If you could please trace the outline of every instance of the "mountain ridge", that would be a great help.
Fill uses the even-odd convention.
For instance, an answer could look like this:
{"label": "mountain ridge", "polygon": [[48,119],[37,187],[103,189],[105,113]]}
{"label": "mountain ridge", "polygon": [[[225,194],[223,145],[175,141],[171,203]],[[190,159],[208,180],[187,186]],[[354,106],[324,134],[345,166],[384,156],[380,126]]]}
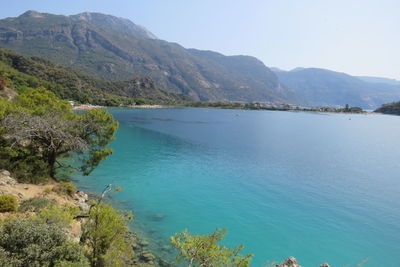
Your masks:
{"label": "mountain ridge", "polygon": [[278,78],[265,64],[253,57],[245,56],[225,56],[219,53],[184,48],[178,44],[158,39],[148,31],[128,20],[98,13],[83,13],[67,16],[29,11],[18,17],[0,20],[0,46],[11,49],[28,56],[39,55],[69,67],[73,67],[88,74],[110,80],[125,80],[133,77],[151,77],[157,87],[162,90],[174,94],[181,94],[192,100],[209,101],[229,101],[249,102],[254,101],[275,103],[294,102],[299,101],[293,91],[280,83]]}
{"label": "mountain ridge", "polygon": [[[307,105],[316,106],[320,105],[335,106],[343,106],[347,104],[354,106],[358,106],[369,109],[374,109],[382,104],[400,99],[400,85],[385,83],[376,83],[362,79],[357,76],[352,76],[348,74],[320,68],[296,68],[290,71],[279,70],[274,73],[279,77],[280,81],[288,87],[292,88],[299,97],[307,101]],[[379,78],[384,80],[387,78]]]}

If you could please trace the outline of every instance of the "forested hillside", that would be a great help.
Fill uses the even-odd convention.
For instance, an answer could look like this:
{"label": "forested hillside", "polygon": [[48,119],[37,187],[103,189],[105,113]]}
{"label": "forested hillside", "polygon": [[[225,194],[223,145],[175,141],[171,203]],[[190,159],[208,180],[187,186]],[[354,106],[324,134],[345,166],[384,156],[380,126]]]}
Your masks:
{"label": "forested hillside", "polygon": [[164,92],[155,88],[154,82],[149,78],[137,78],[127,81],[107,81],[92,77],[54,63],[46,59],[38,57],[26,57],[0,47],[0,76],[2,76],[8,88],[18,92],[24,92],[28,87],[33,88],[44,87],[64,99],[74,100],[83,103],[88,103],[106,105],[112,106],[122,104],[130,104],[136,102],[142,102],[144,97],[147,101],[164,102],[170,102],[179,97]]}

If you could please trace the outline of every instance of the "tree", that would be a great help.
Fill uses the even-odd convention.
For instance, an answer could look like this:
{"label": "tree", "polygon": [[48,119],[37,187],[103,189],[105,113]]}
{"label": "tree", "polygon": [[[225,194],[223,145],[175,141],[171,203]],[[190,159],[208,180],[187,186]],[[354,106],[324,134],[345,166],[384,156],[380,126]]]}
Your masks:
{"label": "tree", "polygon": [[87,221],[82,226],[82,230],[81,243],[89,248],[89,259],[92,267],[109,266],[121,266],[126,261],[130,260],[132,256],[132,250],[127,240],[128,230],[127,222],[131,219],[131,214],[122,214],[117,210],[113,209],[110,205],[96,203],[91,207]]}
{"label": "tree", "polygon": [[[72,111],[68,103],[61,100],[51,92],[44,89],[39,89],[20,95],[17,99],[12,111],[4,115],[1,124],[7,132],[7,141],[14,147],[21,147],[33,152],[40,161],[47,163],[48,175],[55,179],[57,169],[67,169],[73,166],[64,164],[60,159],[69,156],[73,153],[79,155],[80,166],[75,166],[74,168],[84,173],[84,175],[89,175],[99,163],[112,153],[112,150],[105,147],[111,142],[118,127],[118,123],[113,118],[106,110],[94,109],[82,114],[77,114]],[[30,157],[34,157],[31,152]]]}
{"label": "tree", "polygon": [[192,235],[186,230],[171,237],[171,243],[180,251],[177,257],[177,261],[180,262],[183,260],[187,262],[188,267],[202,266],[203,267],[249,267],[251,258],[253,255],[249,254],[245,256],[241,256],[239,253],[243,248],[242,244],[234,249],[218,244],[218,242],[222,241],[226,233],[226,229],[222,230],[217,229],[217,230],[207,235],[202,236],[198,235]]}
{"label": "tree", "polygon": [[19,113],[6,116],[2,123],[2,124],[9,132],[9,137],[12,142],[11,146],[21,145],[22,146],[26,145],[38,152],[39,152],[40,156],[48,165],[48,173],[50,177],[55,178],[56,164],[63,165],[57,161],[57,158],[64,154],[71,152],[76,152],[80,153],[87,149],[87,143],[78,135],[76,127],[80,127],[73,121],[64,119],[57,113],[51,113],[40,116],[26,113]]}

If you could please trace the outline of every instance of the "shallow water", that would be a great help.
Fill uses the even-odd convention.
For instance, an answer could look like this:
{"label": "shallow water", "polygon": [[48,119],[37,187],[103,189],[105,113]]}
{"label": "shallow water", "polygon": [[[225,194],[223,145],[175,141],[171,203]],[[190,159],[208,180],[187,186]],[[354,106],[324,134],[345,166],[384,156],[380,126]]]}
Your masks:
{"label": "shallow water", "polygon": [[280,261],[289,256],[294,256],[306,267],[328,262],[333,266],[355,265],[368,258],[366,266],[383,266],[400,261],[400,167],[400,117],[383,115],[358,115],[204,109],[177,109],[131,110],[116,109],[111,111],[120,122],[117,140],[112,143],[115,153],[88,177],[78,177],[80,187],[86,190],[99,192],[107,184],[113,182],[124,187],[124,191],[113,195],[123,208],[133,210],[136,218],[136,227],[142,229],[150,237],[168,243],[168,237],[186,228],[195,233],[203,234],[213,231],[217,227],[225,227],[229,229],[225,244],[233,246],[243,243],[246,247],[245,252],[255,254],[252,266],[260,267],[271,261]]}

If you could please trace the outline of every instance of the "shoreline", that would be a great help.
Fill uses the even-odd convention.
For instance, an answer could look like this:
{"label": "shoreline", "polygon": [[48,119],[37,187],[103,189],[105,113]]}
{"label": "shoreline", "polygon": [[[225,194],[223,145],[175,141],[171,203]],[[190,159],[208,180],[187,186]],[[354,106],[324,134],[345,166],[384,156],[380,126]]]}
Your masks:
{"label": "shoreline", "polygon": [[[90,209],[90,201],[99,197],[99,193],[86,190],[84,191],[79,188],[75,193],[69,194],[61,193],[54,190],[61,184],[53,180],[37,184],[23,183],[19,182],[11,176],[10,172],[0,169],[0,195],[10,195],[16,198],[19,206],[24,201],[35,199],[45,199],[53,202],[57,207],[68,206],[77,208],[79,211],[78,215],[87,213]],[[132,222],[128,224],[129,229],[127,233],[127,238],[129,238],[135,257],[132,259],[136,266],[169,266],[171,258],[165,256],[162,252],[162,248],[158,246],[157,241],[147,235],[145,231],[138,231],[133,224],[138,222]],[[85,221],[85,218],[74,218],[66,232],[68,239],[74,243],[80,243],[80,239],[82,234],[82,225]],[[18,211],[0,212],[0,223],[9,219],[28,218],[35,215],[38,211],[26,211],[22,212]],[[104,201],[114,208],[119,209],[118,201],[108,195],[108,201]]]}
{"label": "shoreline", "polygon": [[[136,106],[122,106],[118,107],[106,106],[97,106],[92,108],[99,108],[122,109],[181,109],[186,108],[207,109],[211,109],[232,110],[255,111],[271,111],[294,112],[318,113],[323,114],[344,114],[374,115],[374,114],[379,115],[391,115],[389,114],[379,113],[371,111],[355,112],[346,112],[324,111],[309,109],[310,110],[304,109],[290,109],[268,108],[261,108],[257,109],[245,108],[223,107],[198,107],[194,106],[174,105],[138,105]],[[78,110],[79,108],[75,108]]]}
{"label": "shoreline", "polygon": [[201,106],[179,105],[164,105],[160,104],[152,105],[139,105],[117,106],[104,106],[88,104],[83,104],[81,105],[72,106],[72,110],[80,110],[103,109],[101,108],[109,109],[113,108],[118,109],[162,109],[187,108],[196,108],[217,109],[240,110],[245,110],[268,111],[276,111],[299,112],[319,113],[324,114],[361,114],[368,115],[377,114],[388,115],[388,114],[373,112],[375,111],[367,111],[363,110],[358,112],[344,111],[336,111],[329,108],[321,107],[323,108],[298,108],[300,109],[292,108],[266,107],[252,108],[239,107],[227,106]]}

